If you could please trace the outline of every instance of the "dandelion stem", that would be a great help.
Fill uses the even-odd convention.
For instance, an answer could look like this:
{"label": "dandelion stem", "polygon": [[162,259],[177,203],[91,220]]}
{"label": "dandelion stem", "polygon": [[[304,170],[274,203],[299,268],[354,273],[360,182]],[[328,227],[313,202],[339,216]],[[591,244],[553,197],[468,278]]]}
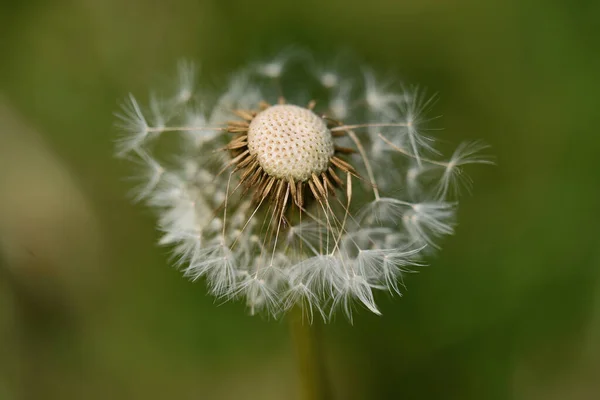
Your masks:
{"label": "dandelion stem", "polygon": [[304,318],[302,307],[296,306],[291,311],[289,317],[290,331],[293,344],[295,348],[298,370],[301,387],[301,395],[299,398],[303,400],[326,400],[332,398],[327,377],[321,331],[318,321],[312,325]]}

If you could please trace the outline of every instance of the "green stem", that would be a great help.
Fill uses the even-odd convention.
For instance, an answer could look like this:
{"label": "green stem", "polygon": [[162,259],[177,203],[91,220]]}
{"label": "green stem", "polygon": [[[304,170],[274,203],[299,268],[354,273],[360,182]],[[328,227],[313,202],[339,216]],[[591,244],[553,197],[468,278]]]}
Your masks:
{"label": "green stem", "polygon": [[296,306],[289,314],[289,322],[292,339],[295,349],[301,386],[301,400],[329,400],[332,398],[328,382],[324,358],[325,357],[322,340],[321,327],[318,322],[313,325],[303,318],[302,309]]}

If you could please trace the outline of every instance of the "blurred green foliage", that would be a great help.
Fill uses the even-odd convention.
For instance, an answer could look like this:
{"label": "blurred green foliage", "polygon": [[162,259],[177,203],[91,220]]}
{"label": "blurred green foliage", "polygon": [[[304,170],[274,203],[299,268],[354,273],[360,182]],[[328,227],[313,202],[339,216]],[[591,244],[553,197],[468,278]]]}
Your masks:
{"label": "blurred green foliage", "polygon": [[600,138],[593,130],[598,111],[600,3],[591,1],[475,1],[306,0],[302,2],[221,0],[209,1],[96,0],[4,1],[0,5],[0,321],[0,399],[295,399],[297,380],[285,322],[245,316],[241,304],[215,305],[200,283],[191,284],[168,266],[168,250],[157,247],[153,215],[142,206],[132,205],[128,198],[130,166],[113,158],[113,112],[127,92],[143,93],[173,71],[177,60],[184,56],[202,63],[202,79],[220,83],[233,69],[290,43],[305,46],[325,55],[345,46],[378,68],[440,92],[442,99],[435,110],[444,116],[442,137],[452,143],[479,137],[491,144],[499,162],[496,168],[473,168],[474,194],[463,199],[457,235],[446,241],[443,252],[418,274],[409,277],[403,299],[380,299],[383,317],[360,313],[352,327],[342,318],[325,327],[328,363],[337,399],[594,399],[600,397],[600,243],[596,222],[600,200]]}

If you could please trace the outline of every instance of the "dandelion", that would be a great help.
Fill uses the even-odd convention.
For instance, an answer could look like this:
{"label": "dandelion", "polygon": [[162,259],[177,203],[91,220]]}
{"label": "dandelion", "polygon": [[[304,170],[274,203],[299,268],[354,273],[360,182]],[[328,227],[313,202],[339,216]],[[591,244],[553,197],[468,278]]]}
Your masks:
{"label": "dandelion", "polygon": [[135,196],[157,210],[161,244],[172,247],[176,266],[191,280],[205,279],[210,293],[220,300],[242,299],[252,314],[261,313],[276,317],[299,306],[310,321],[315,315],[329,321],[340,310],[351,322],[356,308],[362,308],[379,315],[375,292],[382,291],[400,295],[405,274],[423,264],[423,255],[438,249],[441,237],[453,234],[459,184],[471,185],[462,168],[471,163],[491,163],[490,158],[478,153],[486,147],[478,142],[461,144],[448,161],[434,148],[435,140],[426,134],[429,110],[435,100],[418,89],[408,89],[388,79],[380,80],[371,68],[340,72],[329,67],[318,68],[303,52],[289,51],[263,63],[255,63],[235,73],[220,97],[196,87],[198,80],[190,63],[179,64],[179,85],[169,94],[154,94],[145,108],[131,94],[117,116],[124,134],[117,144],[117,154],[131,158],[144,167]]}

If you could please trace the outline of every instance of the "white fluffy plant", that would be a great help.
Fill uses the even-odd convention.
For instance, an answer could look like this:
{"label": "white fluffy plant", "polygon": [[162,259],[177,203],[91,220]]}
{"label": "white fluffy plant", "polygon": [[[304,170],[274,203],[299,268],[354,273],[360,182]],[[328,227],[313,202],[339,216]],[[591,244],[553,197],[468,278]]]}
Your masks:
{"label": "white fluffy plant", "polygon": [[[422,263],[422,254],[438,249],[438,239],[453,232],[459,186],[471,186],[462,168],[467,164],[492,162],[478,153],[486,147],[479,142],[463,143],[447,158],[435,149],[436,140],[426,135],[424,125],[431,119],[427,114],[436,99],[415,88],[408,88],[391,81],[381,81],[369,68],[343,66],[344,74],[337,68],[320,67],[308,57],[287,52],[268,62],[253,64],[234,73],[220,96],[214,97],[214,91],[199,88],[192,64],[180,63],[178,85],[170,95],[152,95],[147,106],[142,106],[132,94],[117,115],[123,135],[118,144],[118,155],[134,159],[143,168],[135,196],[157,210],[161,244],[171,246],[184,275],[193,280],[204,278],[211,294],[220,299],[243,299],[252,313],[264,312],[275,317],[294,307],[301,307],[310,321],[316,313],[328,321],[339,309],[350,319],[357,304],[379,315],[373,292],[379,290],[401,295],[403,274]],[[164,154],[175,136],[180,145]]]}

